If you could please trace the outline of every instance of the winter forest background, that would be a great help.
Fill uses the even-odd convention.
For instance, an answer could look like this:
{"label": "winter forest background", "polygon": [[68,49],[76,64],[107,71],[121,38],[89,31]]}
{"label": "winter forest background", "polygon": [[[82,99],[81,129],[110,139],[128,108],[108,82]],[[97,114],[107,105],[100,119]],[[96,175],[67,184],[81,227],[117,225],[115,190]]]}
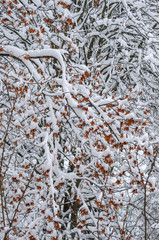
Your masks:
{"label": "winter forest background", "polygon": [[159,240],[159,152],[159,4],[159,0],[26,0],[0,0],[0,7],[0,240],[94,240]]}

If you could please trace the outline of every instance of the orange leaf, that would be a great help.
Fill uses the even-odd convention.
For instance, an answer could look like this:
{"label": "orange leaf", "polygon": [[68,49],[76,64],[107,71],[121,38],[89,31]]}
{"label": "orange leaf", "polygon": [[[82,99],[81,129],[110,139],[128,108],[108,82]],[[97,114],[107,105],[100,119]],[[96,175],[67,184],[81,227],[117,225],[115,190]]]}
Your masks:
{"label": "orange leaf", "polygon": [[110,140],[112,136],[112,134],[108,135],[109,136],[105,135],[104,138],[106,141],[110,141]]}
{"label": "orange leaf", "polygon": [[30,56],[28,55],[24,56],[25,61],[26,60],[29,60]]}
{"label": "orange leaf", "polygon": [[38,178],[37,180],[36,178],[36,182],[41,182],[42,180],[42,178]]}
{"label": "orange leaf", "polygon": [[131,191],[133,192],[131,193],[136,194],[137,193],[137,189],[135,189]]}
{"label": "orange leaf", "polygon": [[46,23],[51,24],[52,24],[52,20],[50,19],[43,18],[45,19],[43,19]]}
{"label": "orange leaf", "polygon": [[9,15],[12,13],[14,13],[10,10],[5,13]]}
{"label": "orange leaf", "polygon": [[104,235],[105,231],[105,229],[104,227],[101,231],[101,233],[103,233]]}
{"label": "orange leaf", "polygon": [[79,229],[83,229],[83,226],[80,225],[76,227]]}
{"label": "orange leaf", "polygon": [[80,204],[79,203],[81,202],[80,199],[76,199],[76,203]]}
{"label": "orange leaf", "polygon": [[65,8],[69,8],[69,6],[65,3],[61,1],[57,3],[59,4],[57,5],[61,5]]}
{"label": "orange leaf", "polygon": [[73,25],[73,23],[71,19],[66,19],[66,22],[70,24],[71,25]]}
{"label": "orange leaf", "polygon": [[124,110],[123,109],[119,109],[116,111],[123,113],[124,113]]}
{"label": "orange leaf", "polygon": [[27,31],[30,33],[34,33],[35,31],[35,29],[31,28]]}
{"label": "orange leaf", "polygon": [[85,77],[89,77],[90,75],[87,71],[84,73]]}
{"label": "orange leaf", "polygon": [[121,182],[122,181],[118,180],[117,179],[116,184],[120,185],[118,184],[121,184]]}
{"label": "orange leaf", "polygon": [[91,126],[95,125],[94,121],[93,121],[89,123],[91,124]]}

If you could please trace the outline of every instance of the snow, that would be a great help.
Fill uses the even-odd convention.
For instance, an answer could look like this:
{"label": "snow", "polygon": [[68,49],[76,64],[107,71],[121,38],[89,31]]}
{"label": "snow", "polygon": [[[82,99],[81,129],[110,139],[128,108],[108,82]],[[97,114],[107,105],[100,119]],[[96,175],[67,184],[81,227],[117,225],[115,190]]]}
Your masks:
{"label": "snow", "polygon": [[57,123],[57,120],[54,113],[52,106],[52,102],[51,98],[47,96],[47,98],[46,96],[48,106],[50,111],[50,117],[52,121],[53,131],[53,133],[58,133],[59,129],[56,123]]}
{"label": "snow", "polygon": [[149,181],[152,185],[152,188],[155,188],[156,182],[156,177],[151,176],[149,179]]}
{"label": "snow", "polygon": [[43,3],[39,0],[32,0],[37,7],[40,7],[42,4]]}
{"label": "snow", "polygon": [[147,150],[153,157],[153,147],[151,146],[150,145],[147,149]]}
{"label": "snow", "polygon": [[9,46],[9,45],[7,46],[3,46],[4,49],[6,53],[13,54],[15,57],[20,58],[27,56],[29,56],[31,58],[47,57],[51,57],[56,58],[60,63],[62,67],[64,64],[63,57],[62,59],[62,54],[68,53],[66,52],[68,51],[61,49],[52,49],[48,48],[39,50],[31,50],[25,51],[14,46]]}

